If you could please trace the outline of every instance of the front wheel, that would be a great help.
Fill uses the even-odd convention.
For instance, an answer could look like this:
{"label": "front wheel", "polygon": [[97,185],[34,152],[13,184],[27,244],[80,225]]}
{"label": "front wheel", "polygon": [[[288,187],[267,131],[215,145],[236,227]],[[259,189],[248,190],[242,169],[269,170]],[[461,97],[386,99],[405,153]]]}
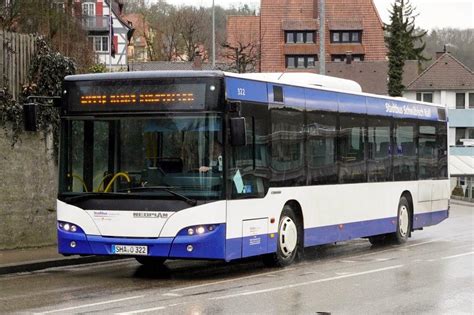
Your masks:
{"label": "front wheel", "polygon": [[286,205],[282,212],[279,223],[278,235],[277,252],[263,257],[264,265],[275,267],[284,267],[293,263],[302,249],[302,226],[291,207]]}
{"label": "front wheel", "polygon": [[411,208],[409,203],[406,197],[402,196],[399,201],[397,217],[397,227],[396,232],[391,235],[393,241],[397,244],[401,244],[405,243],[410,235],[412,224],[411,220],[412,216],[411,215]]}

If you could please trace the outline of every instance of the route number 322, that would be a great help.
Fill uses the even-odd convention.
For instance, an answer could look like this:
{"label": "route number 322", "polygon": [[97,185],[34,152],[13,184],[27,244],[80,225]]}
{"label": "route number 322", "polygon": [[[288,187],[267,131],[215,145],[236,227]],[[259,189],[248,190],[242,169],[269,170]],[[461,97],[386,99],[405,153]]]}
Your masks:
{"label": "route number 322", "polygon": [[245,96],[246,94],[246,90],[243,88],[237,88],[237,95],[240,96]]}

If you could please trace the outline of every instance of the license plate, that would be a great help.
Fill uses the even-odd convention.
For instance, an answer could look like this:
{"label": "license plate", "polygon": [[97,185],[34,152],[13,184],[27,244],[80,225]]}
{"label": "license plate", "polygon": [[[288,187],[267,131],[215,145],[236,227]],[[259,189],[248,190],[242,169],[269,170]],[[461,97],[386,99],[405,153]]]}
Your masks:
{"label": "license plate", "polygon": [[148,250],[147,246],[124,245],[112,245],[112,252],[113,254],[124,255],[148,255]]}

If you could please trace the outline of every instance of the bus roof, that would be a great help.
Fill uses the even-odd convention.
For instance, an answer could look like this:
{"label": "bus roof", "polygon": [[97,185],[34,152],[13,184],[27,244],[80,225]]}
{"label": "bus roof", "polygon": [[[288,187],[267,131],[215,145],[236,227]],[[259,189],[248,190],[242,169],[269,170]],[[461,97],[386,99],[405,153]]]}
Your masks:
{"label": "bus roof", "polygon": [[246,73],[242,74],[225,72],[217,70],[212,71],[192,70],[186,71],[138,71],[72,75],[66,76],[64,80],[69,82],[80,81],[111,80],[146,79],[175,78],[214,78],[228,77],[256,81],[308,88],[325,90],[379,98],[396,101],[403,101],[439,107],[445,107],[442,105],[433,103],[429,103],[408,99],[401,97],[393,97],[362,92],[360,85],[355,81],[328,76],[320,75],[312,73],[296,72],[272,73]]}
{"label": "bus roof", "polygon": [[359,84],[355,81],[328,76],[309,73],[298,72],[278,73],[246,73],[242,74],[225,72],[225,76],[240,79],[256,81],[290,86],[324,90],[329,91],[377,98],[395,101],[399,101],[445,108],[442,104],[424,102],[406,98],[404,97],[392,97],[387,95],[383,95],[363,92]]}
{"label": "bus roof", "polygon": [[117,80],[140,79],[149,79],[172,78],[200,78],[223,77],[224,73],[221,71],[196,71],[190,70],[188,71],[138,71],[122,72],[100,73],[88,74],[70,75],[65,77],[64,81],[84,81],[107,80]]}

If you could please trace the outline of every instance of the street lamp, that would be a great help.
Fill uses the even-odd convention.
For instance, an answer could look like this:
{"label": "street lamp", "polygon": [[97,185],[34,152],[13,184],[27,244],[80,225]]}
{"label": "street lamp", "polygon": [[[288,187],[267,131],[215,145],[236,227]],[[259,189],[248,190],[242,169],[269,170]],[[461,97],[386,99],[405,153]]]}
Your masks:
{"label": "street lamp", "polygon": [[215,28],[215,9],[214,0],[212,2],[212,67],[214,70],[215,66]]}

